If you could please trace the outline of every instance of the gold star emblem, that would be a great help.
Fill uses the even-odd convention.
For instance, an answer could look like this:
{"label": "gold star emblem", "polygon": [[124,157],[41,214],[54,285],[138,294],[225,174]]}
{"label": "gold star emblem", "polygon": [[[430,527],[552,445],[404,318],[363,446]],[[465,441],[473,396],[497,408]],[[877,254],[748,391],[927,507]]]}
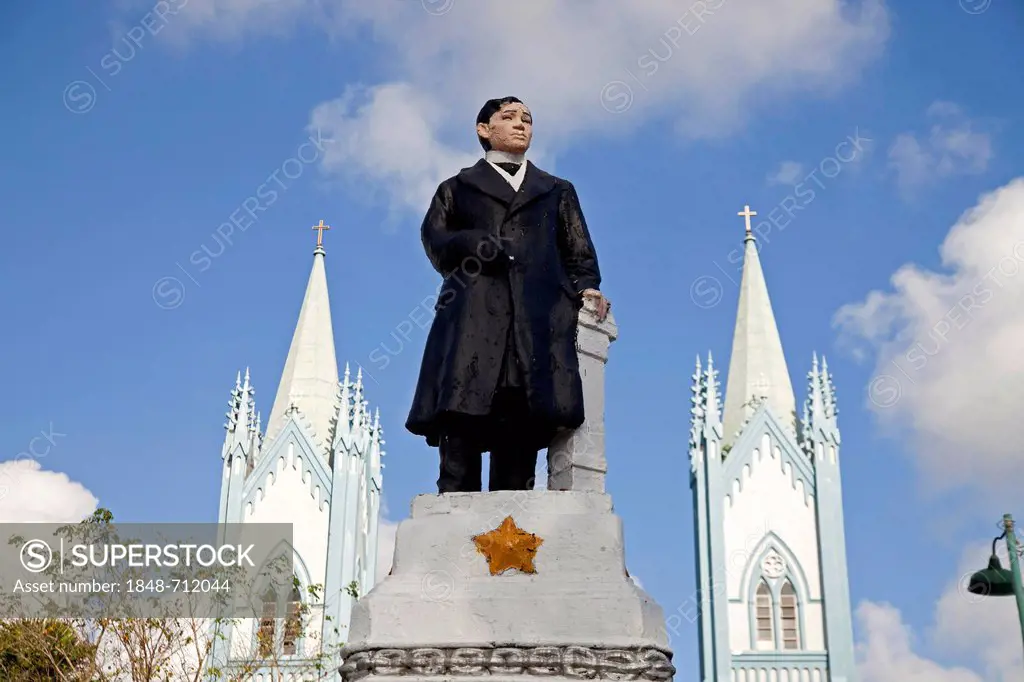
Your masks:
{"label": "gold star emblem", "polygon": [[472,537],[478,551],[486,557],[491,575],[497,575],[511,568],[527,573],[536,573],[533,560],[539,546],[543,543],[542,539],[517,527],[512,516],[508,516],[495,530]]}

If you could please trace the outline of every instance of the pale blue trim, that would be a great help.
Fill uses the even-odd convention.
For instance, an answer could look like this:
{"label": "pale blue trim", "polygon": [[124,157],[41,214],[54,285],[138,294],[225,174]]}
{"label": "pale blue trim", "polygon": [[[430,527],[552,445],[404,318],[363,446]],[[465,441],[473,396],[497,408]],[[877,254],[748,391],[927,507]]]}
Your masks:
{"label": "pale blue trim", "polygon": [[[841,477],[839,462],[838,429],[816,430],[821,444],[825,450],[821,461],[816,463],[817,486],[819,491],[816,500],[822,588],[825,644],[829,657],[830,679],[854,682],[858,680],[854,652],[852,617],[849,587]],[[836,445],[836,463],[829,462],[827,450],[830,445]]]}
{"label": "pale blue trim", "polygon": [[240,509],[257,502],[259,490],[269,486],[269,475],[277,475],[276,462],[281,457],[285,457],[287,463],[287,447],[290,442],[294,442],[296,449],[295,455],[302,458],[301,472],[303,481],[308,481],[312,495],[318,485],[321,491],[318,508],[322,511],[332,498],[332,476],[325,463],[323,457],[315,452],[310,445],[310,440],[302,426],[289,416],[285,425],[273,442],[269,450],[262,453],[253,471],[247,478]]}
{"label": "pale blue trim", "polygon": [[[229,504],[229,496],[233,481],[233,468],[229,470],[229,466],[231,461],[231,454],[230,453],[222,460],[218,516],[218,521],[220,524],[227,523],[231,507],[233,506]],[[244,477],[244,467],[241,475]],[[242,480],[238,485],[242,485]]]}
{"label": "pale blue trim", "polygon": [[[222,460],[220,502],[220,507],[218,512],[219,536],[224,532],[224,524],[238,523],[242,521],[240,500],[244,489],[248,456],[242,443],[235,443],[233,447]],[[211,666],[223,666],[230,655],[234,627],[219,627],[217,623],[211,623],[209,630],[213,639],[209,658]],[[226,471],[234,456],[242,457],[243,464],[236,470],[233,466]],[[217,636],[218,630],[226,632],[223,639]]]}
{"label": "pale blue trim", "polygon": [[[733,481],[737,481],[741,492],[743,488],[743,466],[748,465],[754,466],[753,451],[760,448],[763,435],[767,432],[773,446],[777,445],[780,450],[780,461],[772,464],[782,467],[785,462],[790,464],[790,476],[795,490],[797,480],[803,481],[805,502],[809,502],[815,492],[816,484],[813,465],[788,431],[784,429],[768,408],[766,404],[762,404],[754,413],[742,430],[737,440],[725,459],[723,470],[723,478],[727,493],[731,495]],[[771,457],[773,453],[761,453],[762,464]]]}
{"label": "pale blue trim", "polygon": [[[324,617],[321,633],[321,639],[325,651],[336,651],[350,624],[354,601],[346,591],[347,585],[358,578],[351,573],[355,549],[349,541],[349,530],[354,544],[358,537],[358,477],[348,470],[352,459],[364,460],[359,452],[342,449],[345,444],[342,440],[333,452],[332,485],[333,492],[329,514],[328,526],[326,576],[324,588]],[[368,548],[376,553],[376,546]]]}
{"label": "pale blue trim", "polygon": [[[277,672],[310,673],[313,669],[313,665],[317,658],[310,657],[304,658],[292,657],[286,657],[274,663],[272,667],[259,668],[247,673],[242,679],[249,680],[264,678],[270,680],[275,679],[271,674]],[[325,668],[317,680],[334,680],[339,679],[337,672]],[[242,664],[235,663],[224,669],[228,671],[236,670],[241,671]],[[304,677],[294,679],[308,679]]]}
{"label": "pale blue trim", "polygon": [[710,453],[711,444],[717,451],[721,444],[720,429],[712,431],[711,435],[715,440],[709,442],[705,430],[704,444],[705,452],[695,472],[691,468],[691,486],[694,490],[695,556],[698,585],[698,628],[700,644],[700,676],[706,682],[728,682],[730,661],[728,619],[728,595],[726,591],[725,575],[717,575],[725,565],[722,496],[720,489],[722,477],[722,463],[720,451],[715,454]]}
{"label": "pale blue trim", "polygon": [[733,669],[754,667],[779,668],[794,668],[802,670],[809,670],[819,669],[824,671],[828,665],[828,656],[826,652],[820,651],[789,651],[785,652],[767,651],[736,654],[733,658]]}
{"label": "pale blue trim", "polygon": [[245,490],[248,454],[240,442],[234,449],[233,456],[240,458],[242,462],[238,470],[232,469],[232,473],[229,479],[229,489],[227,494],[226,523],[238,523],[242,521],[242,506],[240,502]]}
{"label": "pale blue trim", "polygon": [[699,659],[701,680],[715,679],[714,607],[705,596],[711,594],[710,572],[708,555],[709,537],[707,482],[706,454],[695,471],[691,470],[691,488],[693,492],[693,510],[695,526],[694,540],[695,548],[694,554],[696,575],[698,586],[698,632],[700,651]]}
{"label": "pale blue trim", "polygon": [[727,577],[725,553],[724,522],[724,491],[723,462],[719,449],[721,442],[716,443],[716,454],[712,456],[705,455],[706,474],[708,485],[708,508],[707,521],[709,528],[708,537],[710,544],[708,555],[709,595],[702,601],[711,605],[712,642],[715,665],[714,680],[728,680],[731,657],[729,635]]}

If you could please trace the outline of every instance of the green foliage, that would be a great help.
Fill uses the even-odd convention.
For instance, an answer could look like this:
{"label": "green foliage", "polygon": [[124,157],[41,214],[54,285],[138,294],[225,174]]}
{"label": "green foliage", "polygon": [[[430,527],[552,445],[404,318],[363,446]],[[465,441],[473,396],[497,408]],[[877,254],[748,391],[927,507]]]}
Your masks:
{"label": "green foliage", "polygon": [[[249,682],[268,673],[271,680],[293,675],[300,679],[320,679],[331,676],[340,663],[341,630],[323,610],[324,586],[307,585],[298,608],[277,621],[273,646],[257,648],[235,636],[227,663],[212,660],[214,644],[227,645],[227,633],[246,622],[258,628],[262,614],[257,611],[233,612],[237,618],[151,617],[156,604],[123,598],[93,603],[87,614],[94,617],[65,617],[70,613],[81,614],[81,608],[67,612],[67,603],[48,596],[35,595],[39,599],[30,611],[5,606],[4,613],[31,613],[34,617],[0,621],[0,682],[205,682],[212,679],[227,682]],[[117,536],[111,511],[101,508],[79,523],[61,527],[56,533],[70,542],[87,543],[134,542]],[[276,569],[277,575],[270,579],[277,589],[303,588],[291,571],[290,563],[270,561],[261,577]],[[297,657],[283,653],[280,644],[282,632],[301,632],[308,652]],[[232,587],[236,580],[250,588],[241,592],[253,609],[262,603],[245,577],[230,573]],[[322,613],[324,630],[330,629],[332,642],[321,641],[321,622],[311,617]],[[346,593],[358,599],[358,585],[354,581],[345,588]],[[56,566],[51,566],[39,576],[56,578]],[[144,576],[130,572],[116,576],[121,580]],[[10,544],[24,544],[25,538],[11,537]],[[217,573],[201,577],[218,578],[229,574]],[[141,616],[140,606],[147,606],[147,616]],[[179,604],[174,613],[183,612]]]}
{"label": "green foliage", "polygon": [[70,624],[54,619],[27,619],[0,623],[0,678],[9,682],[41,682],[77,680],[88,667],[96,652],[96,647],[86,642]]}

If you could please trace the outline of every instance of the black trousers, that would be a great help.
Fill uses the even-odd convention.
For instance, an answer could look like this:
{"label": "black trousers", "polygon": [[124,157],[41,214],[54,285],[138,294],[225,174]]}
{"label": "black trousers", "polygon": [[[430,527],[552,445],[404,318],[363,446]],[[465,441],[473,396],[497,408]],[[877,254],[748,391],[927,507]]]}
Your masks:
{"label": "black trousers", "polygon": [[491,414],[485,417],[466,417],[451,419],[441,435],[439,444],[440,462],[440,474],[437,482],[439,494],[458,492],[480,492],[482,488],[482,452],[490,451],[489,491],[534,489],[538,453],[537,438],[527,419],[527,405],[524,389],[518,388],[499,388],[493,403]]}

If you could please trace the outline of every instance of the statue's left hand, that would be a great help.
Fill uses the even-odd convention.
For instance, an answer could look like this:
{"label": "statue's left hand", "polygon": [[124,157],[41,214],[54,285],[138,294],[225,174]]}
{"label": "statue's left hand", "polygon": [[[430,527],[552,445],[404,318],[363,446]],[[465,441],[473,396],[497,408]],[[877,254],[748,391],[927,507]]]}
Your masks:
{"label": "statue's left hand", "polygon": [[596,315],[598,322],[602,322],[606,319],[611,307],[611,302],[599,291],[595,289],[587,289],[582,292],[582,297],[589,298],[595,303],[596,309]]}

